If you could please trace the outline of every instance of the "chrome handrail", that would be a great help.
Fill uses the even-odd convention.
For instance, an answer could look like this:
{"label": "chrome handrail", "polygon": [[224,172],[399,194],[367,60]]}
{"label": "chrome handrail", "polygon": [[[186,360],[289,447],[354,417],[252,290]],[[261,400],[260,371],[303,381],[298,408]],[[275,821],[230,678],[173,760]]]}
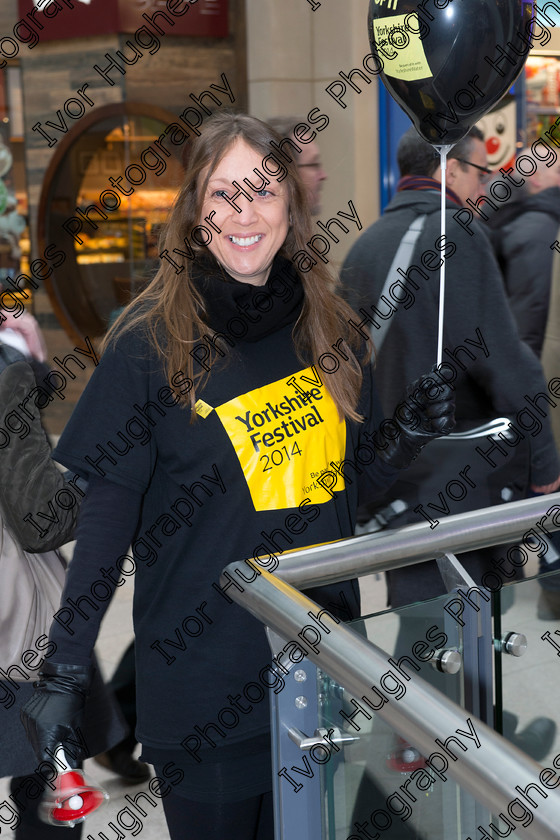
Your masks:
{"label": "chrome handrail", "polygon": [[551,532],[560,529],[560,493],[556,493],[449,516],[404,527],[398,530],[360,536],[308,548],[283,553],[278,559],[277,575],[300,590],[313,585],[324,584],[411,565],[437,557],[449,552],[455,554],[509,542],[522,536],[553,508],[557,507],[546,526]]}
{"label": "chrome handrail", "polygon": [[[557,840],[560,821],[560,790],[550,789],[550,776],[545,789],[539,782],[539,765],[484,724],[461,708],[415,674],[406,680],[406,693],[401,700],[393,697],[376,712],[389,726],[413,745],[434,765],[436,752],[448,758],[445,772],[494,814],[504,813],[511,820],[512,802],[516,799],[528,809],[533,821],[525,828],[515,821],[519,835],[530,840]],[[348,690],[357,699],[368,697],[379,707],[379,700],[372,692],[372,687],[382,685],[382,677],[391,668],[387,654],[323,611],[314,623],[309,613],[317,617],[321,607],[275,576],[264,571],[253,561],[240,561],[227,566],[220,581],[232,598],[286,640],[298,640],[299,646],[311,634],[303,629],[310,626],[315,632],[315,643],[307,644],[308,658]],[[445,743],[450,736],[458,738],[466,749],[454,742]],[[527,797],[532,797],[537,807],[527,806]],[[524,797],[519,791],[527,790],[527,785],[533,785]],[[449,751],[457,757],[453,761]]]}

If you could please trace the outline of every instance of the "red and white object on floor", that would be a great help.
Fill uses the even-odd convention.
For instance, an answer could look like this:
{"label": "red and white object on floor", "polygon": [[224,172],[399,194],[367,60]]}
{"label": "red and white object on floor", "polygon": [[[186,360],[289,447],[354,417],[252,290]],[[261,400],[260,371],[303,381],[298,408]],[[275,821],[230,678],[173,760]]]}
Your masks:
{"label": "red and white object on floor", "polygon": [[390,769],[400,773],[408,773],[426,767],[426,761],[419,751],[402,738],[398,736],[396,748],[387,758],[387,764]]}
{"label": "red and white object on floor", "polygon": [[99,785],[86,782],[81,771],[73,769],[69,766],[62,747],[60,745],[55,752],[57,760],[65,765],[55,781],[55,790],[48,790],[45,794],[39,808],[39,816],[44,822],[54,825],[72,827],[83,821],[110,797]]}

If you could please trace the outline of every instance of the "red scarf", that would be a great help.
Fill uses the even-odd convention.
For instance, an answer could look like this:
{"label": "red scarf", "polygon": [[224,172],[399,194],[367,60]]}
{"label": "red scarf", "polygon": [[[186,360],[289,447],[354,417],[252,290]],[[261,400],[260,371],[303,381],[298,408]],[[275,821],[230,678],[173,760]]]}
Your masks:
{"label": "red scarf", "polygon": [[[409,175],[401,178],[398,183],[397,188],[397,192],[408,190],[434,190],[441,194],[441,183],[435,179],[425,176],[413,175]],[[455,192],[446,186],[446,197],[459,206],[463,208],[463,204]]]}

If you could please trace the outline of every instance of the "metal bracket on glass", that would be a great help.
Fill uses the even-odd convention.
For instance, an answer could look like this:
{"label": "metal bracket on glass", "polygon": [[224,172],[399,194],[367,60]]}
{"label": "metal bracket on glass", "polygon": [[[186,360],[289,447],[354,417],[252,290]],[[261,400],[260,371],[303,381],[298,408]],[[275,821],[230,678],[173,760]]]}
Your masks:
{"label": "metal bracket on glass", "polygon": [[523,633],[511,632],[505,632],[500,640],[495,640],[495,647],[499,652],[517,657],[523,656],[526,652],[528,644],[527,638]]}
{"label": "metal bracket on glass", "polygon": [[359,740],[359,736],[352,735],[347,733],[342,733],[341,730],[335,727],[328,729],[322,727],[315,729],[314,736],[308,736],[296,727],[291,727],[288,731],[288,736],[296,745],[301,751],[306,751],[319,744],[323,746],[327,743],[338,744],[343,745],[353,743]]}
{"label": "metal bracket on glass", "polygon": [[456,674],[461,670],[462,664],[462,654],[456,649],[441,649],[435,651],[430,660],[431,667],[440,672],[452,675]]}

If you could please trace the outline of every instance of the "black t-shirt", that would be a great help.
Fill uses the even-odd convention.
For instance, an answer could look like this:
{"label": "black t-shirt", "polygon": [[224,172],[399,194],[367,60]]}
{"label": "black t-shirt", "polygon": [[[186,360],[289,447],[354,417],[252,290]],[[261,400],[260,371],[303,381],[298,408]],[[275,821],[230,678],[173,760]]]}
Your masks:
{"label": "black t-shirt", "polygon": [[[278,689],[281,681],[269,670],[270,656],[263,625],[219,590],[220,571],[231,561],[259,556],[262,567],[273,571],[278,556],[287,550],[350,536],[353,532],[359,490],[370,496],[390,485],[396,473],[374,457],[370,436],[382,419],[369,364],[365,368],[359,411],[367,418],[363,424],[341,420],[325,385],[328,373],[303,365],[294,352],[291,323],[250,343],[239,341],[215,364],[205,385],[197,391],[199,417],[191,424],[189,412],[177,404],[158,360],[146,340],[127,332],[103,356],[58,444],[54,458],[83,475],[98,476],[144,494],[140,520],[132,542],[134,558],[100,558],[99,567],[115,567],[127,576],[135,569],[134,624],[136,638],[138,738],[144,746],[144,756],[178,747],[184,739],[200,737],[202,751],[260,736],[269,727],[268,686]],[[106,599],[107,584],[91,586],[88,598]],[[332,493],[315,480],[325,468],[331,472]],[[178,392],[187,377],[178,375],[173,382]]]}

